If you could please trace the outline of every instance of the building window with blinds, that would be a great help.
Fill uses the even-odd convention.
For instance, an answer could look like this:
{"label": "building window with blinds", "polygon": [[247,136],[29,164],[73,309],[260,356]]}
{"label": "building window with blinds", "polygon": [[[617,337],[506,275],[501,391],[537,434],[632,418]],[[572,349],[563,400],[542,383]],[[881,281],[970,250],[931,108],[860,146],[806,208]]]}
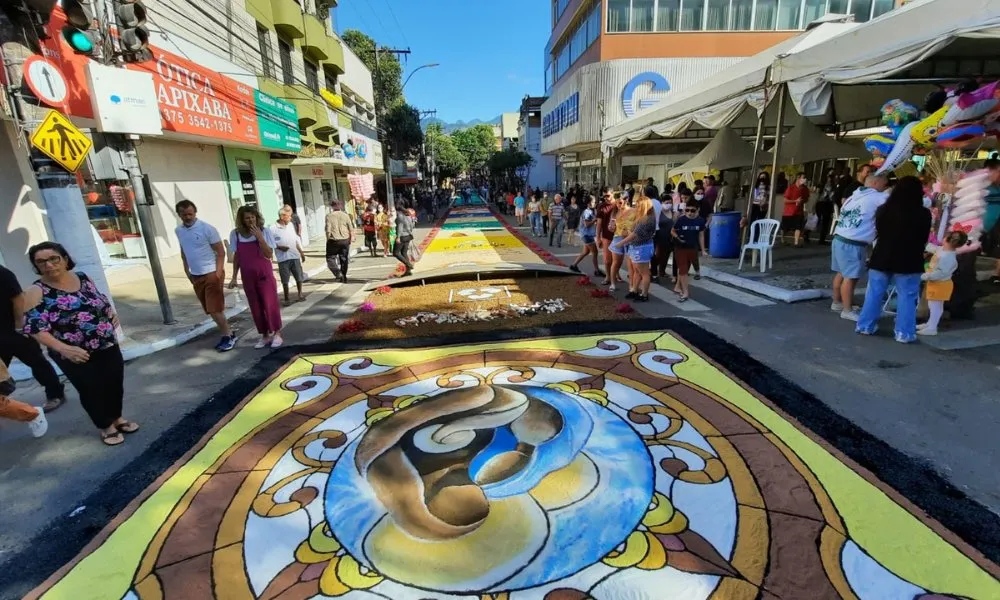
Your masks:
{"label": "building window with blinds", "polygon": [[608,32],[615,33],[630,31],[630,16],[631,0],[608,0]]}
{"label": "building window with blinds", "polygon": [[290,43],[279,37],[278,41],[280,60],[282,72],[282,80],[284,84],[291,85],[295,83],[292,61],[292,47]]}
{"label": "building window with blinds", "polygon": [[270,33],[268,29],[258,24],[257,29],[258,44],[262,62],[263,75],[268,78],[275,78],[275,71],[270,40]]}
{"label": "building window with blinds", "polygon": [[318,71],[318,66],[308,60],[304,61],[306,86],[316,94],[318,95],[320,91]]}
{"label": "building window with blinds", "polygon": [[708,0],[706,12],[705,30],[712,31],[725,31],[729,29],[730,0]]}

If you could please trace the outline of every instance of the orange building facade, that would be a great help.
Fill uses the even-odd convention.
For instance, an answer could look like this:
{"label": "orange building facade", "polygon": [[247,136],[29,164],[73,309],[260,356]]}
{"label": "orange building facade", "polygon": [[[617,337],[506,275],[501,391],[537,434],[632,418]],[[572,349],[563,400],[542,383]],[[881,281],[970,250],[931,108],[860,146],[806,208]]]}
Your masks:
{"label": "orange building facade", "polygon": [[[551,0],[552,28],[544,56],[547,100],[542,108],[543,127],[542,152],[559,156],[561,180],[564,184],[597,182],[600,165],[599,150],[601,130],[648,110],[673,93],[804,31],[812,23],[830,14],[852,15],[856,21],[867,21],[892,10],[901,0]],[[654,159],[666,164],[682,160],[683,155]]]}

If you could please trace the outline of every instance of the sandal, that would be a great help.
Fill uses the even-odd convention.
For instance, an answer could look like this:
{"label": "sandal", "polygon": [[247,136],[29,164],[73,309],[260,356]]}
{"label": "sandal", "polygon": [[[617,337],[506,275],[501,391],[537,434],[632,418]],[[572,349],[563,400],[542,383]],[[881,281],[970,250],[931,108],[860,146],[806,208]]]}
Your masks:
{"label": "sandal", "polygon": [[62,406],[66,401],[64,397],[48,399],[43,406],[44,413],[50,413],[56,410]]}
{"label": "sandal", "polygon": [[116,423],[115,427],[119,433],[130,434],[134,433],[140,429],[139,424],[127,420],[120,423]]}
{"label": "sandal", "polygon": [[101,433],[101,439],[104,444],[108,446],[115,446],[120,445],[124,443],[124,437],[121,432],[117,431],[110,433]]}

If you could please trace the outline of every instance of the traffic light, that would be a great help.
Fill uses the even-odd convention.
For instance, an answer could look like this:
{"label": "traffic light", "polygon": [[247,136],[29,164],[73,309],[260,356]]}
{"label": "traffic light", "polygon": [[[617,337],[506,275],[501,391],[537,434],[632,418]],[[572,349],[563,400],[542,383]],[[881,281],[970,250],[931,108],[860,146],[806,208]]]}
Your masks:
{"label": "traffic light", "polygon": [[76,53],[96,57],[100,54],[99,48],[101,44],[101,34],[94,17],[93,0],[63,0],[62,5],[66,18],[67,23],[62,32],[63,38]]}
{"label": "traffic light", "polygon": [[148,48],[149,31],[146,25],[146,8],[140,0],[114,0],[115,14],[118,26],[120,45],[124,62],[142,62],[151,58]]}
{"label": "traffic light", "polygon": [[0,12],[7,15],[15,29],[26,32],[28,42],[36,52],[40,52],[39,40],[48,38],[45,27],[48,23],[53,9],[56,4],[57,0],[0,0]]}

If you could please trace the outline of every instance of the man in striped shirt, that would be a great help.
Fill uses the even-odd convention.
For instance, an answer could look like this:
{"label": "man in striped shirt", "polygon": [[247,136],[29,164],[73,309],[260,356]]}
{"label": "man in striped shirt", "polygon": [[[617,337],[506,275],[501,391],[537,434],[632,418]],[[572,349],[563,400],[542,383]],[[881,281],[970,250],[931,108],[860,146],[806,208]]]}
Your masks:
{"label": "man in striped shirt", "polygon": [[566,224],[566,215],[565,208],[562,203],[562,194],[556,194],[553,203],[550,207],[548,212],[549,222],[549,246],[552,247],[554,239],[560,249]]}

